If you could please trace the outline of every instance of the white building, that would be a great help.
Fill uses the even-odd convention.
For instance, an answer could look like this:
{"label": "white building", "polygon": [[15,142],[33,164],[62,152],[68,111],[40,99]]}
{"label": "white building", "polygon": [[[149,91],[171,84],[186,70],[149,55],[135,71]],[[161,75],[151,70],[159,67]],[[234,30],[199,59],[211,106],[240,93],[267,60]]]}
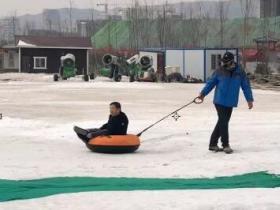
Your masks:
{"label": "white building", "polygon": [[0,48],[0,73],[5,72],[17,72],[19,67],[18,50],[18,49],[12,46],[7,46],[3,48]]}
{"label": "white building", "polygon": [[173,67],[180,70],[179,71],[183,77],[190,77],[198,79],[205,81],[210,77],[214,70],[216,70],[220,63],[220,60],[225,52],[229,51],[234,54],[237,62],[238,62],[238,49],[234,48],[208,48],[190,49],[184,48],[182,49],[146,49],[140,50],[140,56],[148,55],[153,57],[153,66],[155,70],[161,71],[167,67]]}

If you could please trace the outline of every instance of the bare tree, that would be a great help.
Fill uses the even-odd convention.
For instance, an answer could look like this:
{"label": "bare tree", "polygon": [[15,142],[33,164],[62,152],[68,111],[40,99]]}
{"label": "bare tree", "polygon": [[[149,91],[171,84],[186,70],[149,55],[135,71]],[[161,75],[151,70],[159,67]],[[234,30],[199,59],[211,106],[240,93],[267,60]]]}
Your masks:
{"label": "bare tree", "polygon": [[203,39],[203,43],[204,47],[207,47],[208,36],[209,34],[209,29],[211,26],[211,20],[210,16],[208,12],[205,12],[203,16],[202,23],[202,31],[201,36],[202,34],[201,38]]}
{"label": "bare tree", "polygon": [[17,21],[17,12],[15,11],[11,18],[12,25],[12,29],[13,33],[12,35],[14,44],[16,45],[16,36],[15,38],[17,31],[17,24],[18,26]]}
{"label": "bare tree", "polygon": [[157,28],[159,43],[160,47],[166,48],[166,32],[167,16],[167,1],[162,7],[162,12],[158,11],[157,24]]}
{"label": "bare tree", "polygon": [[254,0],[240,0],[241,12],[243,16],[243,48],[245,48],[248,43],[248,39],[250,31],[250,27],[249,18],[251,17],[254,10]]}
{"label": "bare tree", "polygon": [[129,46],[132,48],[137,49],[140,47],[141,39],[141,18],[141,8],[139,4],[138,0],[134,0],[133,2],[132,0],[132,7],[129,8],[127,12],[129,28]]}
{"label": "bare tree", "polygon": [[268,43],[267,45],[270,36],[269,23],[270,25],[269,19],[268,17],[264,17],[261,22],[261,26],[263,34],[263,39],[267,42],[265,43],[260,44],[259,49],[260,50],[262,51],[263,56],[263,60],[261,65],[264,69],[265,74],[269,74],[269,61],[270,63],[269,54],[269,48]]}
{"label": "bare tree", "polygon": [[[248,39],[250,31],[250,24],[249,19],[252,15],[252,13],[254,10],[254,1],[252,0],[240,0],[240,4],[241,12],[243,16],[243,36],[243,44],[242,42],[243,47],[243,51],[244,53],[246,46],[247,48],[248,43]],[[243,65],[246,69],[246,61],[244,55],[242,61],[243,63]]]}
{"label": "bare tree", "polygon": [[27,20],[24,24],[24,28],[23,26],[24,29],[23,34],[26,35],[30,35],[30,32],[33,31],[31,30],[35,28],[35,23],[31,21],[29,21]]}
{"label": "bare tree", "polygon": [[73,21],[72,18],[73,13],[72,15],[73,11],[73,0],[69,0],[69,6],[68,10],[69,14],[69,31],[72,35],[73,30],[72,32],[73,29],[72,28]]}
{"label": "bare tree", "polygon": [[143,47],[151,47],[151,36],[153,32],[152,31],[153,27],[151,27],[154,21],[154,14],[153,5],[148,5],[147,1],[145,0],[144,1],[144,5],[140,11],[140,26],[141,30],[139,30],[140,36],[142,43]]}
{"label": "bare tree", "polygon": [[216,9],[218,17],[219,25],[219,29],[220,43],[220,47],[224,47],[225,37],[225,23],[227,19],[228,16],[229,2],[223,0],[219,0],[217,3]]}
{"label": "bare tree", "polygon": [[[199,47],[201,46],[201,42],[204,38],[205,34],[209,33],[208,32],[208,28],[207,25],[204,24],[204,17],[208,14],[206,13],[205,13],[202,2],[199,2],[195,4],[193,3],[191,3],[190,8],[189,15],[190,13],[189,22],[189,35],[191,39],[191,45],[194,47]],[[195,15],[194,11],[198,11],[197,15],[196,13]]]}

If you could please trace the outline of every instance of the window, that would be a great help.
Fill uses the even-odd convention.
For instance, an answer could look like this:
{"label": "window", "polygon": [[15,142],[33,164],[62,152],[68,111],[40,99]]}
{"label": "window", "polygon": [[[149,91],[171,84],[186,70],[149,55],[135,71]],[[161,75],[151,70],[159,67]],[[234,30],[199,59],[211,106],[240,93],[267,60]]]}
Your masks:
{"label": "window", "polygon": [[221,54],[212,54],[211,57],[211,68],[212,70],[216,70],[220,65],[221,67]]}
{"label": "window", "polygon": [[47,57],[34,57],[34,69],[47,69]]}
{"label": "window", "polygon": [[211,69],[214,70],[216,69],[216,55],[212,54],[211,57]]}

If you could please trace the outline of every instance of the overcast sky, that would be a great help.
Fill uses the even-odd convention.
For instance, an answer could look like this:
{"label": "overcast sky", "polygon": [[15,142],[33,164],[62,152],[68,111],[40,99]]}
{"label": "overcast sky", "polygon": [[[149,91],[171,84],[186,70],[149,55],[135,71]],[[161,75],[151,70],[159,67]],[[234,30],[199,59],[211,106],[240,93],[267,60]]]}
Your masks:
{"label": "overcast sky", "polygon": [[[18,14],[16,15],[28,14],[26,13],[33,14],[39,13],[45,8],[62,8],[69,7],[69,0],[0,0],[1,4],[0,5],[0,17],[6,16],[10,16],[16,12]],[[87,8],[92,7],[92,5],[96,8],[96,3],[101,3],[108,2],[111,8],[112,7],[119,4],[126,5],[134,1],[135,0],[72,0],[74,4],[74,7],[81,8]],[[144,2],[156,4],[164,3],[167,0],[139,0],[139,2]],[[200,1],[198,0],[168,0],[169,3],[185,1]],[[102,10],[101,9],[100,6],[98,9]]]}

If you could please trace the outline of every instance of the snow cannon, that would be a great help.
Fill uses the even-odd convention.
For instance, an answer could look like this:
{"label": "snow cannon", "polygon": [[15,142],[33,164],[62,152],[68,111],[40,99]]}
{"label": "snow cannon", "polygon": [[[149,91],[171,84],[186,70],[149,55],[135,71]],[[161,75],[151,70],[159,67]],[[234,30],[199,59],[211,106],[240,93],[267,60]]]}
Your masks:
{"label": "snow cannon", "polygon": [[138,136],[130,134],[126,135],[120,135],[102,136],[96,137],[90,140],[87,145],[88,149],[89,149],[94,152],[101,153],[115,154],[130,153],[134,152],[139,148],[140,144],[140,140]]}
{"label": "snow cannon", "polygon": [[139,60],[139,55],[137,54],[133,56],[127,60],[126,61],[127,64],[129,65],[133,64],[137,64]]}
{"label": "snow cannon", "polygon": [[[61,77],[62,80],[67,80],[68,78],[75,77],[77,73],[76,63],[76,59],[74,55],[69,53],[64,56],[61,56],[60,59],[60,65],[59,74],[55,74],[54,77],[54,81],[58,81]],[[89,80],[89,76],[88,75],[84,75],[84,81],[88,81]]]}
{"label": "snow cannon", "polygon": [[139,61],[139,63],[142,69],[145,70],[146,70],[152,67],[153,65],[153,58],[150,56],[144,55],[146,56],[142,56]]}
{"label": "snow cannon", "polygon": [[109,54],[105,54],[102,59],[102,63],[103,63],[105,67],[100,69],[100,75],[106,77],[108,77],[112,79],[117,82],[121,81],[122,77],[122,73],[120,67],[119,61],[119,57]]}
{"label": "snow cannon", "polygon": [[126,62],[129,66],[129,78],[130,82],[138,81],[155,82],[156,80],[155,72],[153,68],[153,59],[151,56],[145,55],[140,57],[137,53],[136,55],[135,55],[126,61]]}
{"label": "snow cannon", "polygon": [[66,54],[65,56],[61,56],[61,67],[60,76],[63,78],[67,78],[74,77],[76,74],[77,70],[75,66],[75,56],[72,54]]}
{"label": "snow cannon", "polygon": [[109,66],[113,64],[116,65],[118,65],[118,57],[110,54],[105,54],[102,59],[102,63],[106,66]]}

